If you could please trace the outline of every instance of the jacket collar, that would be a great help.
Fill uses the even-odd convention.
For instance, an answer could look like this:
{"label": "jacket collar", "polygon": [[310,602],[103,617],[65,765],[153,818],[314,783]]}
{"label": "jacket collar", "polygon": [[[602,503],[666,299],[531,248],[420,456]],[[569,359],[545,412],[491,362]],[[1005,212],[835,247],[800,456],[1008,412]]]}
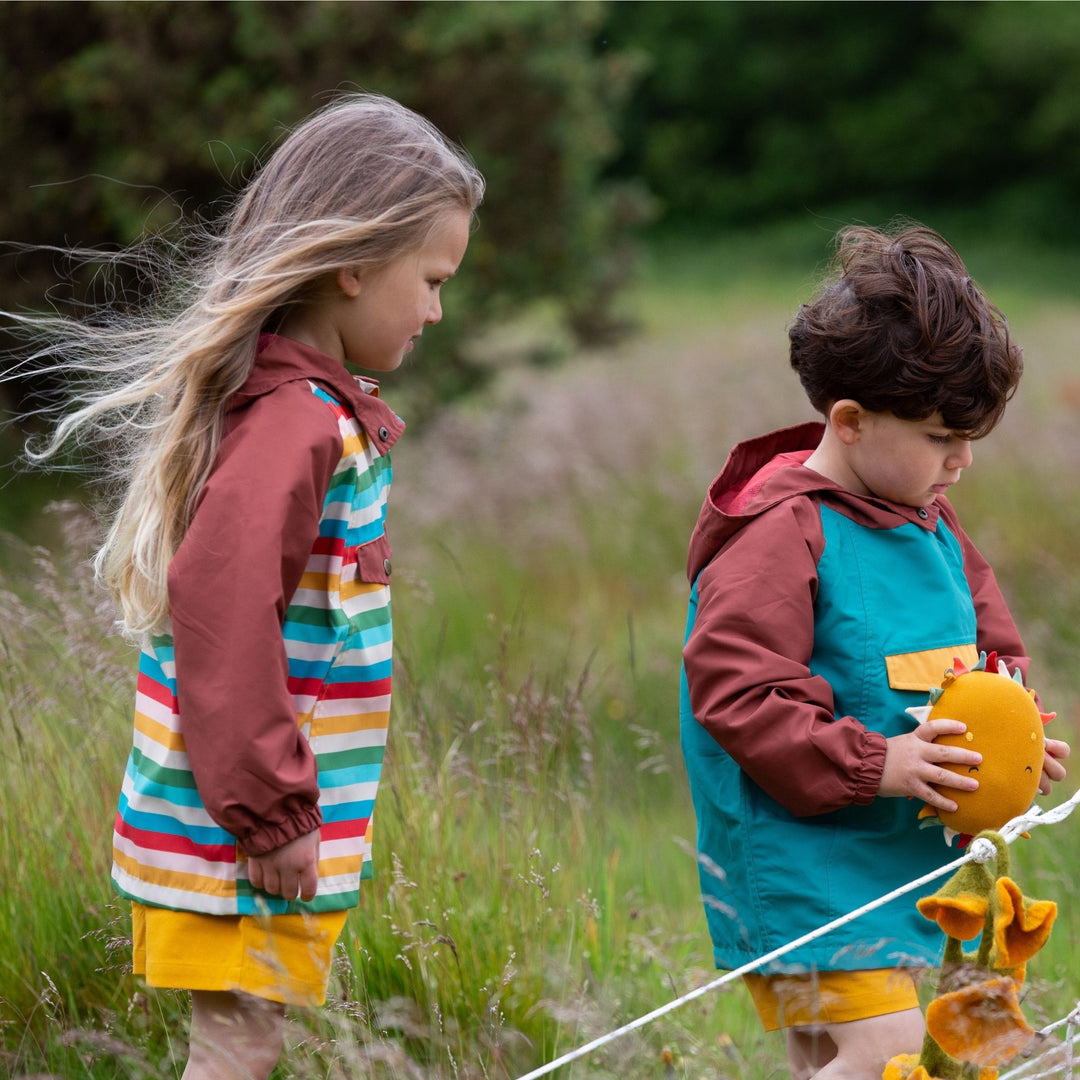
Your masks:
{"label": "jacket collar", "polygon": [[369,435],[378,435],[381,448],[387,449],[395,443],[405,427],[404,422],[379,397],[379,385],[376,380],[351,375],[340,362],[316,349],[293,339],[269,333],[259,335],[254,366],[243,387],[228,401],[227,410],[236,409],[288,382],[310,380],[317,382],[334,395],[345,402]]}
{"label": "jacket collar", "polygon": [[894,528],[909,522],[934,532],[942,509],[943,498],[923,510],[872,496],[859,495],[803,465],[824,435],[824,424],[813,422],[774,431],[740,443],[731,450],[720,473],[710,486],[691,539],[687,569],[691,582],[730,537],[750,521],[780,503],[799,496],[809,496],[836,509],[853,520],[869,528]]}

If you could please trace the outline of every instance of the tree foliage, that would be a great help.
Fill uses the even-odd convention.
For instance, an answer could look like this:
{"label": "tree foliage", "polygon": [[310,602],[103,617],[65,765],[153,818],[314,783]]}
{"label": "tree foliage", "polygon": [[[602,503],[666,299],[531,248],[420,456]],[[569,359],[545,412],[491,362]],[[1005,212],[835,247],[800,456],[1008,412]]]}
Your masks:
{"label": "tree foliage", "polygon": [[622,115],[620,130],[624,147],[615,171],[641,177],[661,200],[669,220],[720,225],[759,220],[842,203],[963,208],[1048,239],[1080,236],[1080,219],[1075,210],[1080,171],[1080,5],[1037,2],[840,3],[805,0],[798,2],[679,3],[614,3],[608,10],[604,33],[612,49],[635,54],[649,66]]}
{"label": "tree foliage", "polygon": [[[8,179],[0,213],[0,239],[34,244],[124,246],[146,231],[169,233],[179,216],[219,211],[283,131],[342,88],[385,92],[426,114],[472,153],[489,180],[489,195],[445,324],[425,339],[424,362],[410,372],[417,407],[474,385],[480,372],[460,346],[472,332],[534,300],[549,301],[580,340],[597,340],[617,327],[612,301],[631,267],[629,239],[656,199],[663,221],[695,229],[717,229],[854,204],[869,216],[943,208],[966,211],[973,221],[1045,239],[1080,239],[1080,139],[1080,5],[1021,0],[901,3],[758,0],[701,3],[676,0],[331,2],[11,2],[0,5],[0,147]],[[53,259],[22,255],[2,260],[3,307],[36,306],[58,278]]]}
{"label": "tree foliage", "polygon": [[[0,205],[0,238],[39,244],[124,247],[146,231],[169,232],[181,214],[216,212],[252,171],[279,134],[343,88],[387,93],[421,112],[469,150],[489,180],[489,192],[469,258],[467,295],[455,295],[446,323],[424,346],[439,362],[417,373],[435,399],[477,378],[458,346],[471,329],[529,299],[552,298],[578,337],[602,336],[612,325],[608,304],[626,263],[612,257],[634,204],[602,172],[618,150],[612,121],[635,75],[617,49],[596,57],[592,44],[604,9],[594,2],[560,6],[558,19],[545,3],[316,3],[11,3],[0,6],[0,87],[5,99],[0,147],[7,169],[6,199]],[[24,255],[6,266],[3,307],[38,304],[57,276],[53,261]]]}

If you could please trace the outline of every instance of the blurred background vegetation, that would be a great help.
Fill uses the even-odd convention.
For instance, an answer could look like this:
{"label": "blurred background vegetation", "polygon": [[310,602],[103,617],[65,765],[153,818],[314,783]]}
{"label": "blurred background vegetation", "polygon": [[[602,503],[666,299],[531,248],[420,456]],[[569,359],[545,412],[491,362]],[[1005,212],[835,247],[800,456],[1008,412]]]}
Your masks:
{"label": "blurred background vegetation", "polygon": [[[148,232],[175,238],[184,215],[215,216],[284,130],[343,87],[384,91],[423,112],[470,150],[489,180],[489,194],[459,297],[434,343],[441,363],[406,375],[413,420],[482,383],[490,370],[477,343],[488,326],[545,303],[556,327],[527,349],[540,362],[576,345],[610,340],[634,322],[621,301],[643,244],[660,236],[701,239],[783,220],[882,220],[898,212],[1028,244],[1080,243],[1080,5],[1036,2],[967,3],[405,2],[317,3],[8,3],[0,6],[0,144],[7,180],[0,210],[0,239],[35,245],[123,248]],[[59,255],[9,251],[0,264],[2,307],[40,306],[47,293],[60,305],[86,298],[96,268],[74,274]],[[111,283],[133,298],[154,285],[130,280]],[[820,257],[820,229],[796,257]]]}
{"label": "blurred background vegetation", "polygon": [[[153,280],[102,280],[63,257],[64,247],[124,248],[145,234],[182,242],[184,220],[215,217],[288,127],[344,88],[386,92],[424,113],[472,153],[490,183],[478,230],[446,300],[446,317],[386,388],[411,429],[395,454],[395,716],[381,805],[375,876],[346,932],[327,1011],[296,1018],[280,1077],[506,1080],[713,977],[693,862],[693,820],[677,746],[676,695],[686,598],[685,544],[705,486],[733,441],[809,414],[786,360],[786,322],[815,286],[837,226],[909,215],[943,231],[1009,318],[1029,364],[1020,393],[955,496],[966,527],[994,565],[1038,665],[1037,689],[1059,715],[1053,735],[1075,739],[1080,722],[1080,557],[1076,462],[1080,449],[1080,4],[742,2],[24,3],[0,3],[0,149],[7,179],[0,223],[0,309],[78,306],[110,291],[125,304],[153,294]],[[111,610],[87,573],[96,524],[76,507],[41,509],[58,495],[87,501],[77,478],[19,472],[13,462],[32,423],[1,422],[30,404],[27,382],[0,385],[0,739],[0,1076],[176,1078],[184,1060],[185,1001],[171,992],[146,993],[128,973],[127,916],[108,885],[108,833],[130,734],[130,650],[109,637]],[[737,991],[712,996],[566,1072],[575,1077],[773,1079],[783,1059]],[[1080,960],[1080,908],[1070,904],[1080,843],[1072,821],[1019,853],[1029,892],[1063,900],[1053,945],[1029,976],[1025,1005],[1037,1025],[1073,1008]]]}

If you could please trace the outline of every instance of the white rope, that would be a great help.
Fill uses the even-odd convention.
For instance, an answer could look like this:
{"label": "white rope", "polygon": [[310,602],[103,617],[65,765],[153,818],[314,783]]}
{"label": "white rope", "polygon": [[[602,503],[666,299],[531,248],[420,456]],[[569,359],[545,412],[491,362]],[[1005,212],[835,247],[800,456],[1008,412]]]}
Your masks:
{"label": "white rope", "polygon": [[[973,841],[963,856],[897,889],[742,966],[659,1007],[619,1028],[605,1034],[521,1076],[517,1080],[534,1080],[586,1055],[704,995],[876,909],[972,861],[984,863],[996,857],[997,849],[991,840],[980,838]],[[1037,825],[1057,823],[1065,819],[1080,802],[1080,789],[1067,802],[1044,812],[1035,806],[1026,814],[1013,819],[997,832],[1010,844],[1019,836]]]}
{"label": "white rope", "polygon": [[[1080,1001],[1077,1006],[1066,1016],[1036,1032],[1036,1037],[1041,1040],[1062,1026],[1066,1026],[1066,1034],[1062,1046],[1044,1046],[1036,1056],[1014,1068],[1000,1074],[999,1080],[1042,1080],[1050,1076],[1072,1080],[1075,1069],[1074,1049],[1080,1040],[1080,1035],[1075,1029],[1080,1019]],[[1063,1046],[1065,1055],[1064,1072],[1061,1064],[1057,1059]],[[1049,1068],[1043,1068],[1049,1062]]]}

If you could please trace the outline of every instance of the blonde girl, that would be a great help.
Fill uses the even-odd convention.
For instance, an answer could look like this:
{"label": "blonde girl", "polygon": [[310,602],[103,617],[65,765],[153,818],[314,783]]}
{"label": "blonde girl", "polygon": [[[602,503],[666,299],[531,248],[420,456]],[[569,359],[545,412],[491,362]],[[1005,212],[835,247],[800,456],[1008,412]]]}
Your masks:
{"label": "blonde girl", "polygon": [[384,525],[392,448],[404,425],[379,398],[376,382],[348,374],[346,363],[377,373],[397,368],[425,327],[441,319],[440,289],[461,263],[484,182],[465,155],[419,115],[384,97],[350,94],[314,115],[288,136],[243,192],[205,256],[172,279],[171,314],[128,322],[22,321],[27,334],[52,336],[40,352],[65,371],[90,373],[90,386],[38,456],[47,459],[72,440],[104,443],[119,466],[120,501],[95,565],[120,606],[122,629],[141,643],[133,739],[115,820],[113,881],[132,903],[134,967],[151,986],[182,988],[192,993],[191,1045],[185,1080],[262,1080],[279,1060],[285,1004],[320,1004],[325,996],[331,951],[370,865],[371,820],[388,725],[391,656],[390,549]]}

